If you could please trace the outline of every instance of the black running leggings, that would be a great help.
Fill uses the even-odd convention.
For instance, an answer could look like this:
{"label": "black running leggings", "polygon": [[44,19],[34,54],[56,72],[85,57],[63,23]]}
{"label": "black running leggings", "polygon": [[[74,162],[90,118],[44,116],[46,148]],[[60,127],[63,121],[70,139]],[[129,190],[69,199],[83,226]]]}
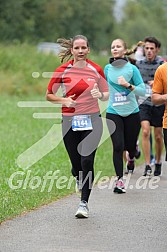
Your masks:
{"label": "black running leggings", "polygon": [[[107,126],[109,130],[109,132],[111,132],[110,136],[113,144],[113,161],[115,169],[116,174],[119,178],[123,177],[123,151],[126,150],[129,152],[130,159],[134,158],[135,153],[136,149],[136,144],[138,137],[140,129],[140,120],[139,113],[135,113],[125,117],[119,115],[108,113],[106,115]],[[113,134],[113,125],[111,122],[112,120],[115,124],[116,128],[114,132]]]}
{"label": "black running leggings", "polygon": [[81,179],[83,183],[82,189],[81,200],[85,200],[87,203],[89,198],[94,178],[94,161],[96,150],[101,138],[102,132],[102,120],[98,113],[94,113],[96,114],[91,115],[92,121],[93,130],[77,131],[73,131],[71,127],[71,123],[72,119],[71,117],[63,116],[62,129],[64,143],[70,159],[72,166],[72,175],[78,179]]}

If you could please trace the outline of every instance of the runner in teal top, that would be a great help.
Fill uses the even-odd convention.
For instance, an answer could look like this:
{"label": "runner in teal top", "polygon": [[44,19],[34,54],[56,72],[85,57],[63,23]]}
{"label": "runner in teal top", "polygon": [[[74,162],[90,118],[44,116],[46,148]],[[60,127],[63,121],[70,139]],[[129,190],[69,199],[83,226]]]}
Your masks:
{"label": "runner in teal top", "polygon": [[[106,65],[104,71],[108,83],[110,94],[107,110],[108,113],[118,114],[122,116],[127,116],[133,113],[139,112],[138,104],[136,98],[136,96],[141,96],[145,95],[145,86],[142,79],[141,75],[137,67],[126,60],[126,58],[122,59],[115,60],[111,58],[111,60],[110,58],[111,63]],[[134,90],[132,91],[126,87],[118,83],[119,76],[123,76],[126,81],[130,84],[134,86]]]}
{"label": "runner in teal top", "polygon": [[[110,58],[110,63],[105,66],[104,72],[108,83],[109,91],[109,100],[106,112],[106,119],[107,125],[113,145],[113,162],[117,178],[116,184],[114,188],[114,192],[119,193],[126,193],[125,187],[123,181],[123,153],[126,149],[129,153],[130,160],[134,160],[134,158],[136,151],[136,144],[138,137],[140,129],[140,120],[138,104],[135,96],[145,96],[145,87],[140,73],[136,66],[130,63],[125,56],[128,50],[125,42],[121,39],[117,39],[112,42],[111,47],[111,51],[113,58]],[[113,121],[115,125],[114,133],[113,130]]]}

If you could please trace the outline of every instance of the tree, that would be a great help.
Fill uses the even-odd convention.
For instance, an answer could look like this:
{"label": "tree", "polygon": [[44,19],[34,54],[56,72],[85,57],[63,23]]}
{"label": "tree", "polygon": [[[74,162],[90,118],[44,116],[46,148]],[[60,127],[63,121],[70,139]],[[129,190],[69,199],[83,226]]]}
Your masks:
{"label": "tree", "polygon": [[38,24],[38,29],[37,33],[47,40],[56,41],[58,37],[65,37],[70,38],[77,34],[83,34],[88,37],[91,43],[93,42],[94,49],[105,48],[108,43],[108,39],[113,30],[114,22],[112,11],[112,0],[108,0],[103,2],[100,0],[92,0],[88,1],[82,0],[78,1],[72,0],[61,0],[63,1],[55,0],[51,0],[47,2],[46,7],[45,14],[41,18],[41,24],[42,25]]}
{"label": "tree", "polygon": [[129,46],[129,47],[133,44],[137,43],[139,40],[143,40],[145,36],[154,36],[158,38],[161,42],[163,47],[167,47],[167,36],[166,32],[167,28],[167,17],[166,13],[167,7],[165,0],[153,1],[155,0],[139,0],[141,1],[133,0],[127,0],[127,3],[124,9],[124,17],[121,22],[122,23],[117,24],[117,30],[122,32],[117,35],[123,37],[127,42]]}
{"label": "tree", "polygon": [[40,13],[40,10],[43,2],[47,2],[44,0],[19,0],[15,1],[11,0],[5,0],[7,1],[0,0],[0,37],[2,41],[7,41],[20,40],[18,41],[31,40],[33,35],[34,33],[35,35],[36,21],[38,18],[38,13]]}
{"label": "tree", "polygon": [[0,33],[1,41],[12,41],[16,39],[22,42],[26,40],[30,42],[44,41],[48,41],[55,42],[58,37],[65,37],[70,38],[77,34],[83,34],[88,37],[88,38],[95,49],[105,48],[108,47],[108,41],[112,33],[114,25],[113,11],[112,11],[114,0],[107,0],[103,1],[99,0],[92,0],[88,1],[82,0],[78,1],[74,0],[32,0],[17,0],[19,1],[8,0],[4,1],[0,0]]}

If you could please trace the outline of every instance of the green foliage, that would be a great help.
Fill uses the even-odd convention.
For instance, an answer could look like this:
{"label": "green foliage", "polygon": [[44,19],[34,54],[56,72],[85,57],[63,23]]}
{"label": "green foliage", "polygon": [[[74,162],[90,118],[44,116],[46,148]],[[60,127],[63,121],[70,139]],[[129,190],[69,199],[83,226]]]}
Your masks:
{"label": "green foliage", "polygon": [[39,14],[43,11],[44,11],[43,7],[43,3],[47,1],[43,0],[33,0],[35,1],[27,0],[20,0],[16,1],[10,0],[6,0],[8,1],[0,1],[0,33],[1,41],[11,41],[18,40],[22,42],[26,40],[31,41],[34,36],[36,32],[36,23],[39,18]]}
{"label": "green foliage", "polygon": [[102,2],[101,0],[95,0],[87,1],[83,0],[77,1],[73,0],[69,1],[67,0],[59,1],[51,0],[47,2],[45,15],[43,15],[41,23],[42,23],[41,28],[39,25],[39,32],[43,37],[55,42],[58,37],[68,37],[66,38],[72,37],[78,34],[83,34],[88,37],[88,38],[93,45],[93,49],[105,48],[107,44],[106,42],[108,39],[108,33],[111,33],[113,25],[111,0]]}
{"label": "green foliage", "polygon": [[115,0],[107,0],[103,1],[99,0],[92,0],[88,1],[82,0],[77,1],[75,0],[19,0],[18,1],[8,0],[4,1],[0,0],[0,42],[9,42],[9,43],[18,41],[22,43],[26,41],[27,42],[33,44],[43,41],[56,42],[57,38],[62,37],[70,38],[78,34],[82,34],[88,37],[92,48],[97,51],[102,50],[109,50],[111,41],[117,37],[123,38],[129,45],[129,47],[141,40],[146,36],[156,36],[162,42],[163,54],[166,54],[167,40],[167,36],[166,32],[167,28],[167,2],[163,0],[156,1],[152,0],[126,0],[123,12],[123,18],[121,14],[123,11],[118,12],[120,23],[116,20],[113,14],[115,3],[119,2]]}
{"label": "green foliage", "polygon": [[[41,53],[37,51],[37,47],[33,46],[30,46],[26,44],[10,45],[5,46],[1,44],[0,47],[0,76],[1,80],[0,85],[1,93],[6,93],[14,95],[15,94],[19,95],[23,94],[27,94],[40,93],[44,95],[46,90],[49,79],[43,78],[43,72],[53,72],[56,67],[61,63],[58,57],[52,54],[46,55],[48,54]],[[33,78],[32,76],[34,72],[40,73],[38,78]]]}
{"label": "green foliage", "polygon": [[[162,44],[162,48],[166,48],[167,46],[167,36],[166,32],[167,28],[167,14],[166,16],[167,6],[166,1],[162,0],[158,1],[150,0],[144,0],[136,1],[138,0],[131,1],[133,0],[127,0],[127,3],[124,9],[124,16],[122,20],[118,25],[117,23],[117,31],[118,29],[117,35],[123,37],[128,44],[130,48],[132,44],[136,44],[139,41],[144,39],[144,37],[149,36],[154,36],[158,38],[161,42]],[[162,53],[166,55],[166,51],[163,50]]]}
{"label": "green foliage", "polygon": [[111,33],[113,28],[112,7],[113,0],[102,1],[100,0],[92,0],[88,1],[82,0],[78,1],[72,0],[71,1],[67,0],[36,0],[32,1],[28,0],[19,0],[15,2],[11,0],[0,1],[0,35],[1,41],[11,41],[18,40],[22,42],[27,41],[33,43],[39,41],[47,41],[56,42],[58,37],[65,37],[70,38],[77,34],[84,34],[90,41],[95,49],[106,48],[108,38]]}
{"label": "green foliage", "polygon": [[[40,94],[44,96],[47,88],[48,83],[53,71],[60,65],[60,60],[57,55],[49,54],[45,54],[41,52],[38,52],[37,47],[23,43],[25,44],[5,45],[0,44],[0,77],[1,81],[0,84],[1,94],[5,93],[13,95],[32,94]],[[94,53],[90,53],[90,58],[99,64],[103,67],[108,63],[108,56],[99,56]],[[46,72],[50,72],[49,78],[44,78],[42,74]],[[39,76],[33,74],[35,71]]]}

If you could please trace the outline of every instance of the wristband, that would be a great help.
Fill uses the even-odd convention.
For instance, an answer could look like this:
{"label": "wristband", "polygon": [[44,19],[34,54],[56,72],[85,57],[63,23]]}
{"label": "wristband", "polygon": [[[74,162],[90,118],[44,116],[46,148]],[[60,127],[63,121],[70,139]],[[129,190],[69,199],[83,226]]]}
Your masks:
{"label": "wristband", "polygon": [[98,99],[102,100],[104,96],[103,92],[99,92],[101,93],[101,97]]}
{"label": "wristband", "polygon": [[128,87],[125,88],[127,89],[131,89],[132,87],[131,83]]}

